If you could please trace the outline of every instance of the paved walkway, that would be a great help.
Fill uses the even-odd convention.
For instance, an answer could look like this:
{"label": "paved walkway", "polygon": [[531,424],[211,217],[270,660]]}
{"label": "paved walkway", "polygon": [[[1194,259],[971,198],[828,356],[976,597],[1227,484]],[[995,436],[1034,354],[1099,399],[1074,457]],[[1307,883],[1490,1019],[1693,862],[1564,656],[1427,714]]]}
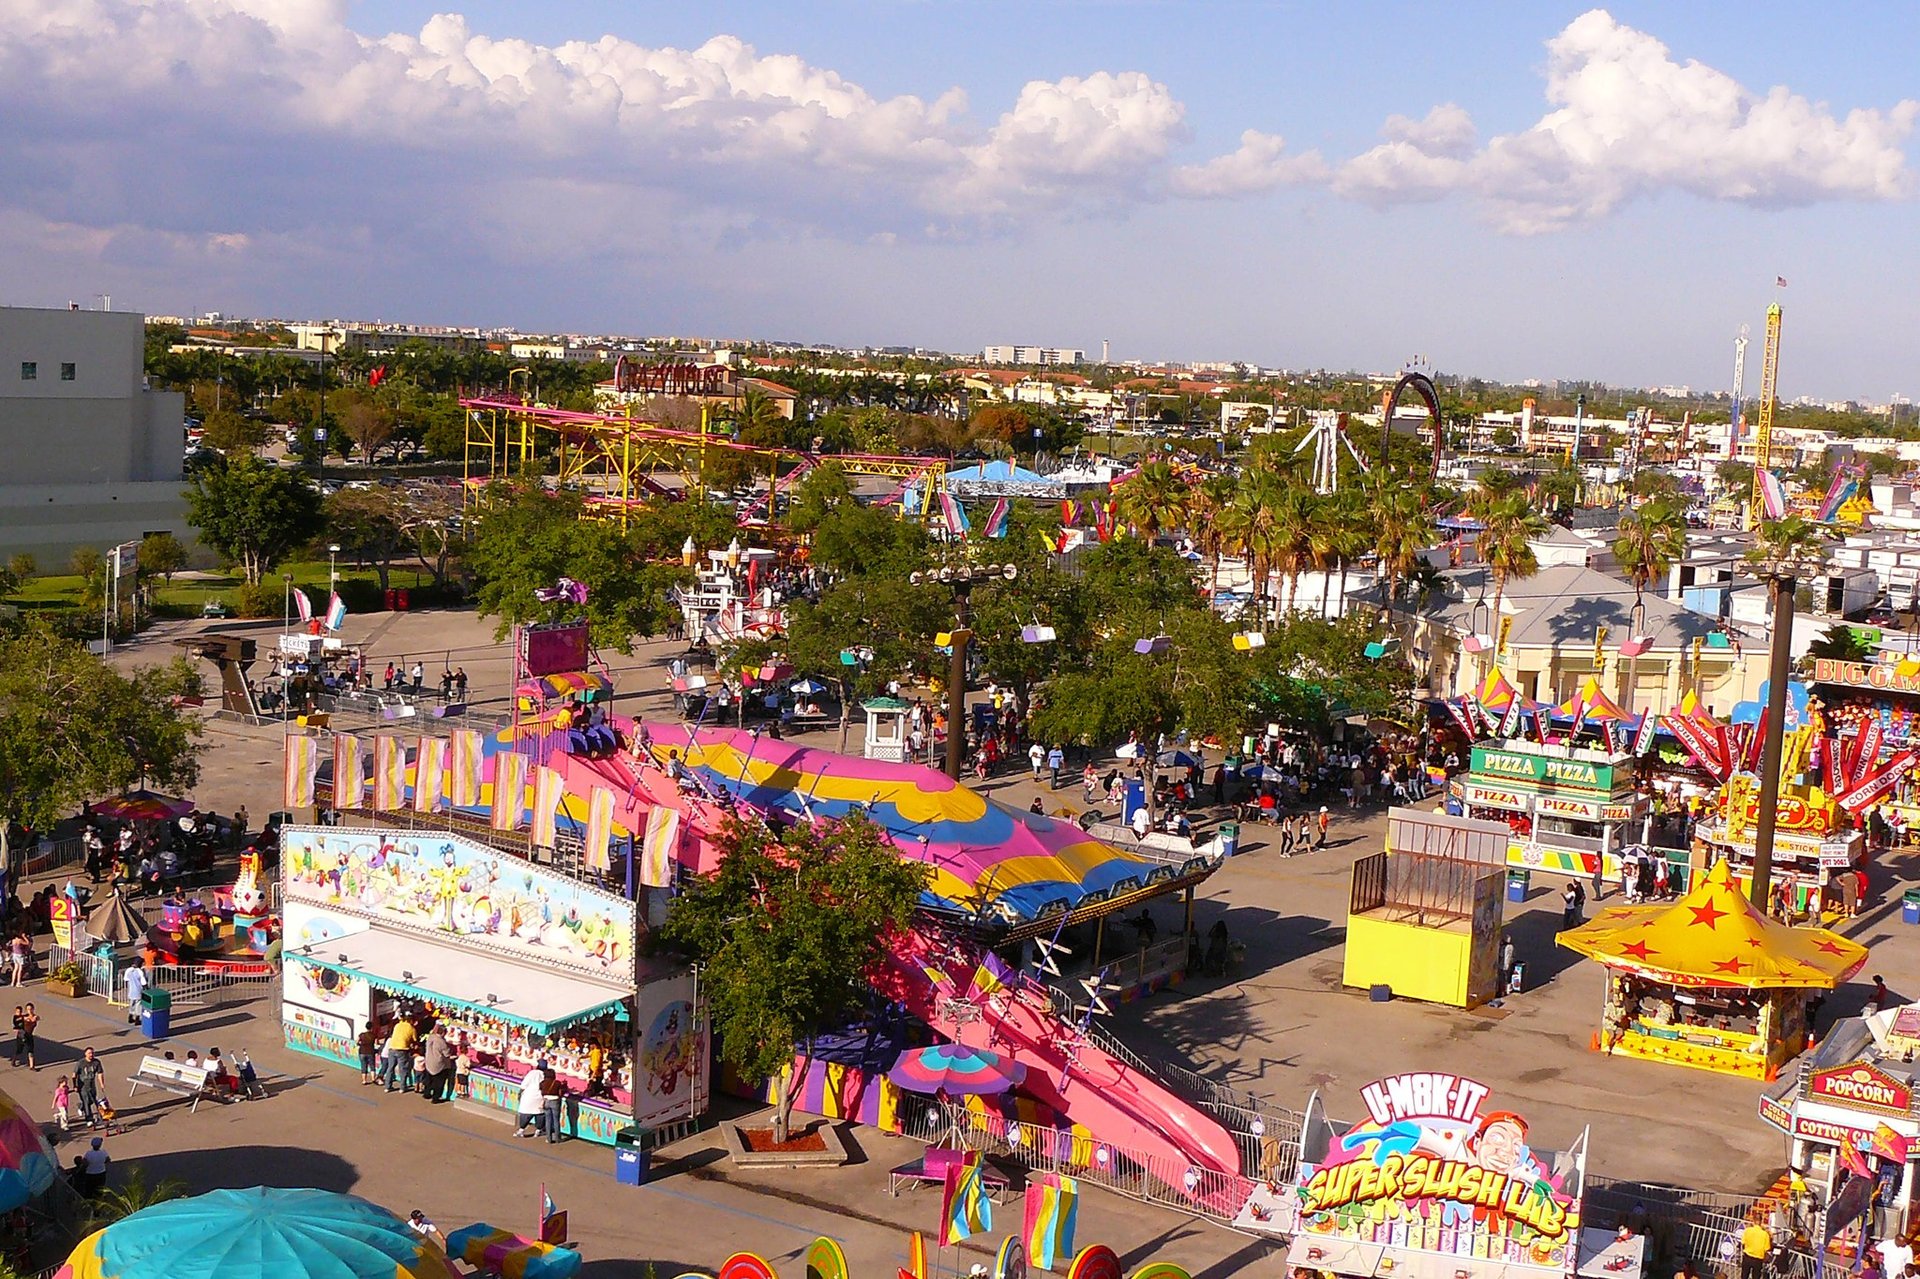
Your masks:
{"label": "paved walkway", "polygon": [[[1379,848],[1385,823],[1379,811],[1336,817],[1330,850],[1284,860],[1250,827],[1237,856],[1207,883],[1196,910],[1202,935],[1220,918],[1249,949],[1246,970],[1232,981],[1201,980],[1117,1010],[1113,1029],[1138,1045],[1297,1110],[1317,1088],[1336,1117],[1357,1117],[1361,1085],[1399,1070],[1434,1069],[1474,1076],[1493,1086],[1498,1104],[1528,1115],[1539,1143],[1560,1149],[1591,1128],[1590,1169],[1605,1175],[1748,1193],[1768,1183],[1785,1160],[1784,1140],[1755,1117],[1761,1084],[1591,1052],[1601,999],[1600,970],[1554,947],[1559,880],[1541,876],[1527,905],[1506,907],[1530,989],[1499,1006],[1470,1013],[1397,1001],[1379,1005],[1338,985],[1352,860]],[[886,1274],[903,1258],[904,1227],[932,1228],[933,1202],[886,1199],[879,1173],[908,1157],[907,1143],[862,1131],[854,1136],[868,1163],[846,1171],[712,1179],[710,1141],[677,1150],[681,1171],[653,1188],[622,1194],[605,1174],[611,1158],[602,1149],[513,1142],[494,1120],[372,1095],[344,1072],[278,1051],[275,1009],[265,1004],[182,1019],[187,1043],[244,1046],[285,1077],[273,1102],[188,1116],[169,1109],[115,1143],[123,1151],[154,1155],[155,1171],[182,1170],[202,1186],[267,1180],[353,1187],[395,1208],[424,1207],[445,1226],[476,1218],[527,1226],[542,1178],[573,1217],[590,1257],[617,1255],[710,1265],[736,1243],[788,1258],[820,1229],[846,1236],[857,1274]],[[470,613],[353,616],[346,631],[382,663],[422,654],[433,677],[444,654],[467,667],[479,705],[502,705],[508,680],[505,647]],[[1232,1233],[1095,1193],[1082,1238],[1109,1238],[1137,1261],[1153,1251],[1201,1270],[1229,1263],[1249,1241]],[[243,802],[256,817],[278,807],[279,730],[212,723],[200,799],[227,812]],[[1874,950],[1866,974],[1884,973],[1897,993],[1920,995],[1920,932],[1899,923],[1899,892],[1920,882],[1920,862],[1910,853],[1875,874],[1875,903],[1846,930]],[[681,646],[655,642],[614,663],[622,712],[655,719],[671,715],[664,663]],[[49,1037],[132,1049],[99,1000],[74,1008],[42,999]],[[1037,791],[1021,772],[990,784],[1000,798],[1023,809]],[[124,663],[172,656],[163,636],[117,654]],[[1828,1016],[1858,1012],[1865,987],[1857,983],[1829,1000]],[[832,748],[837,729],[803,739]],[[1048,797],[1077,803],[1078,787]],[[1163,933],[1175,923],[1170,905],[1160,919]]]}

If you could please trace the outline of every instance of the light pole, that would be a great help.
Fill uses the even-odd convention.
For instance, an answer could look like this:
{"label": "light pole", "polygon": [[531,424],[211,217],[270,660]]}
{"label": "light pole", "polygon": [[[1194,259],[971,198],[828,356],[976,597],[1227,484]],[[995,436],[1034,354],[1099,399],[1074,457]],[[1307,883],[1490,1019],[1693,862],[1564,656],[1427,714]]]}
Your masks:
{"label": "light pole", "polygon": [[1766,913],[1770,891],[1791,655],[1791,634],[1799,579],[1822,568],[1827,557],[1821,541],[1831,535],[1824,527],[1792,517],[1782,521],[1761,523],[1755,548],[1747,556],[1748,571],[1767,584],[1772,605],[1768,696],[1760,768],[1760,788],[1749,898],[1757,910]]}
{"label": "light pole", "polygon": [[290,603],[292,576],[291,572],[283,574],[283,634],[290,633]]}
{"label": "light pole", "polygon": [[337,571],[335,558],[341,549],[339,543],[329,544],[330,593],[337,590]]}
{"label": "light pole", "polygon": [[967,676],[966,651],[971,638],[970,592],[974,584],[998,578],[1011,582],[1019,575],[1016,564],[1002,564],[943,566],[936,570],[911,573],[911,584],[936,583],[950,587],[954,597],[956,625],[951,634],[951,656],[949,668],[949,705],[946,774],[956,781],[961,778],[965,762],[966,719],[965,696]]}

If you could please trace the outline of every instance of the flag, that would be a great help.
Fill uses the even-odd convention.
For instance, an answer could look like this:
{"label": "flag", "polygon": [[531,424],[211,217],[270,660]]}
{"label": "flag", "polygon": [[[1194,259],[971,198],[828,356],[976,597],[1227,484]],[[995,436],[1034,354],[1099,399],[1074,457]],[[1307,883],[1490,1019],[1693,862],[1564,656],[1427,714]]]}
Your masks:
{"label": "flag", "polygon": [[525,807],[525,793],[528,761],[526,757],[510,750],[503,750],[495,755],[491,815],[491,829],[498,831],[511,831],[517,828]]}
{"label": "flag", "polygon": [[900,1279],[928,1279],[924,1236],[918,1230],[910,1233],[909,1252],[909,1266],[899,1270]]}
{"label": "flag", "polygon": [[674,856],[678,848],[680,813],[668,806],[657,806],[648,812],[642,847],[642,856],[639,879],[641,884],[648,887],[668,887],[672,884]]}
{"label": "flag", "polygon": [[463,729],[454,731],[451,740],[451,804],[457,808],[476,808],[482,803],[482,770],[484,751],[483,735],[480,731]]}
{"label": "flag", "polygon": [[1442,704],[1458,725],[1468,741],[1474,740],[1478,735],[1465,698],[1445,699]]}
{"label": "flag", "polygon": [[1078,1185],[1074,1178],[1054,1173],[1043,1173],[1030,1176],[1025,1194],[1023,1235],[1030,1262],[1041,1269],[1053,1270],[1056,1260],[1070,1259],[1074,1254],[1074,1239],[1077,1223]]}
{"label": "flag", "polygon": [[295,588],[293,592],[296,612],[300,621],[304,624],[312,621],[312,608],[311,601],[304,588]]}
{"label": "flag", "polygon": [[1783,288],[1787,286],[1786,278],[1776,275],[1776,287],[1780,287]]}
{"label": "flag", "polygon": [[1916,758],[1915,751],[1905,750],[1891,757],[1884,766],[1854,784],[1836,798],[1837,803],[1851,815],[1857,817],[1867,809],[1893,791],[1898,782],[1912,768]]}
{"label": "flag", "polygon": [[445,798],[446,767],[449,743],[443,738],[422,736],[416,750],[415,782],[412,806],[416,811],[427,813],[435,811]]}
{"label": "flag", "polygon": [[1516,738],[1520,732],[1524,707],[1521,697],[1515,696],[1509,702],[1506,712],[1499,725],[1499,734],[1503,739],[1510,740]]}
{"label": "flag", "polygon": [[530,834],[531,845],[551,849],[556,842],[558,809],[565,795],[565,779],[559,771],[541,764],[535,771],[534,800]]}
{"label": "flag", "polygon": [[1856,750],[1847,779],[1852,786],[1857,786],[1867,778],[1878,762],[1884,742],[1884,732],[1878,715],[1869,715],[1856,738]]}
{"label": "flag", "polygon": [[949,492],[942,491],[939,496],[941,513],[950,535],[957,535],[964,538],[970,531],[970,526],[962,504]]}
{"label": "flag", "polygon": [[594,786],[590,794],[583,853],[585,863],[589,869],[604,872],[611,867],[609,852],[616,796],[606,787]]}
{"label": "flag", "polygon": [[1010,498],[1002,497],[996,503],[989,514],[983,532],[987,538],[1002,538],[1006,536],[1010,512]]}
{"label": "flag", "polygon": [[330,596],[328,607],[322,623],[328,630],[337,631],[341,628],[347,615],[347,608],[338,592],[334,591]]}
{"label": "flag", "polygon": [[373,808],[379,811],[394,811],[405,807],[405,753],[403,740],[393,734],[374,737],[374,749]]}
{"label": "flag", "polygon": [[314,791],[318,765],[317,738],[297,734],[286,738],[283,785],[283,802],[285,807],[292,809],[310,808],[316,803]]}
{"label": "flag", "polygon": [[992,1231],[992,1206],[985,1189],[983,1164],[979,1152],[969,1150],[959,1164],[948,1167],[945,1178],[939,1242],[942,1247],[951,1246],[975,1234]]}
{"label": "flag", "polygon": [[366,802],[364,761],[361,753],[359,739],[353,734],[337,733],[334,740],[333,785],[332,806],[336,809],[358,809],[364,807]]}
{"label": "flag", "polygon": [[1642,712],[1633,740],[1633,755],[1644,756],[1654,748],[1657,718],[1649,709]]}
{"label": "flag", "polygon": [[1009,983],[1010,971],[1004,963],[990,951],[983,951],[978,965],[971,978],[967,998],[975,1000],[984,998],[1006,988]]}
{"label": "flag", "polygon": [[558,1209],[542,1182],[538,1237],[540,1242],[556,1246],[565,1245],[568,1235],[568,1212]]}
{"label": "flag", "polygon": [[1778,476],[1769,470],[1761,469],[1755,472],[1756,483],[1759,487],[1765,519],[1774,520],[1783,519],[1787,511],[1787,496],[1783,485]]}

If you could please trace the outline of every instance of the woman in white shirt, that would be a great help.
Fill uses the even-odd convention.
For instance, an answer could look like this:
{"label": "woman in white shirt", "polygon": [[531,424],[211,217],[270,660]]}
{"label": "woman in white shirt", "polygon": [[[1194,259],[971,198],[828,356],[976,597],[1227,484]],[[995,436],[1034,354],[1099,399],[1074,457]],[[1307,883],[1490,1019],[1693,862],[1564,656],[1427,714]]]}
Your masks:
{"label": "woman in white shirt", "polygon": [[540,1088],[544,1080],[544,1071],[536,1064],[523,1076],[516,1111],[519,1123],[515,1136],[532,1137],[538,1135],[545,1106]]}

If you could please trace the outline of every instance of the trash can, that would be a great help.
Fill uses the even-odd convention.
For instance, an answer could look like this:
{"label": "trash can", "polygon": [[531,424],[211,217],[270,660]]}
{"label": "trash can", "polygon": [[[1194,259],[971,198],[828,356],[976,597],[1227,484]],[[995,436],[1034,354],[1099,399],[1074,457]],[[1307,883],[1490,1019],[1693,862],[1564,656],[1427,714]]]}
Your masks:
{"label": "trash can", "polygon": [[1221,858],[1235,856],[1240,831],[1238,822],[1221,822],[1218,828],[1219,851]]}
{"label": "trash can", "polygon": [[155,985],[148,984],[142,993],[140,1013],[140,1023],[143,1034],[150,1040],[161,1040],[169,1037],[170,1027],[171,993]]}
{"label": "trash can", "polygon": [[1903,895],[1902,910],[1902,918],[1904,923],[1912,925],[1920,923],[1920,890],[1909,890]]}
{"label": "trash can", "polygon": [[386,611],[395,611],[397,601],[395,588],[387,588],[384,592],[384,604]]}
{"label": "trash can", "polygon": [[1522,867],[1507,871],[1507,900],[1512,903],[1525,903],[1530,886],[1530,872]]}
{"label": "trash can", "polygon": [[619,1130],[615,1136],[615,1176],[617,1184],[637,1186],[647,1183],[651,1152],[644,1143],[647,1137],[647,1130],[637,1126],[629,1126]]}
{"label": "trash can", "polygon": [[395,593],[398,611],[408,611],[410,607],[409,589],[405,588],[397,588]]}

